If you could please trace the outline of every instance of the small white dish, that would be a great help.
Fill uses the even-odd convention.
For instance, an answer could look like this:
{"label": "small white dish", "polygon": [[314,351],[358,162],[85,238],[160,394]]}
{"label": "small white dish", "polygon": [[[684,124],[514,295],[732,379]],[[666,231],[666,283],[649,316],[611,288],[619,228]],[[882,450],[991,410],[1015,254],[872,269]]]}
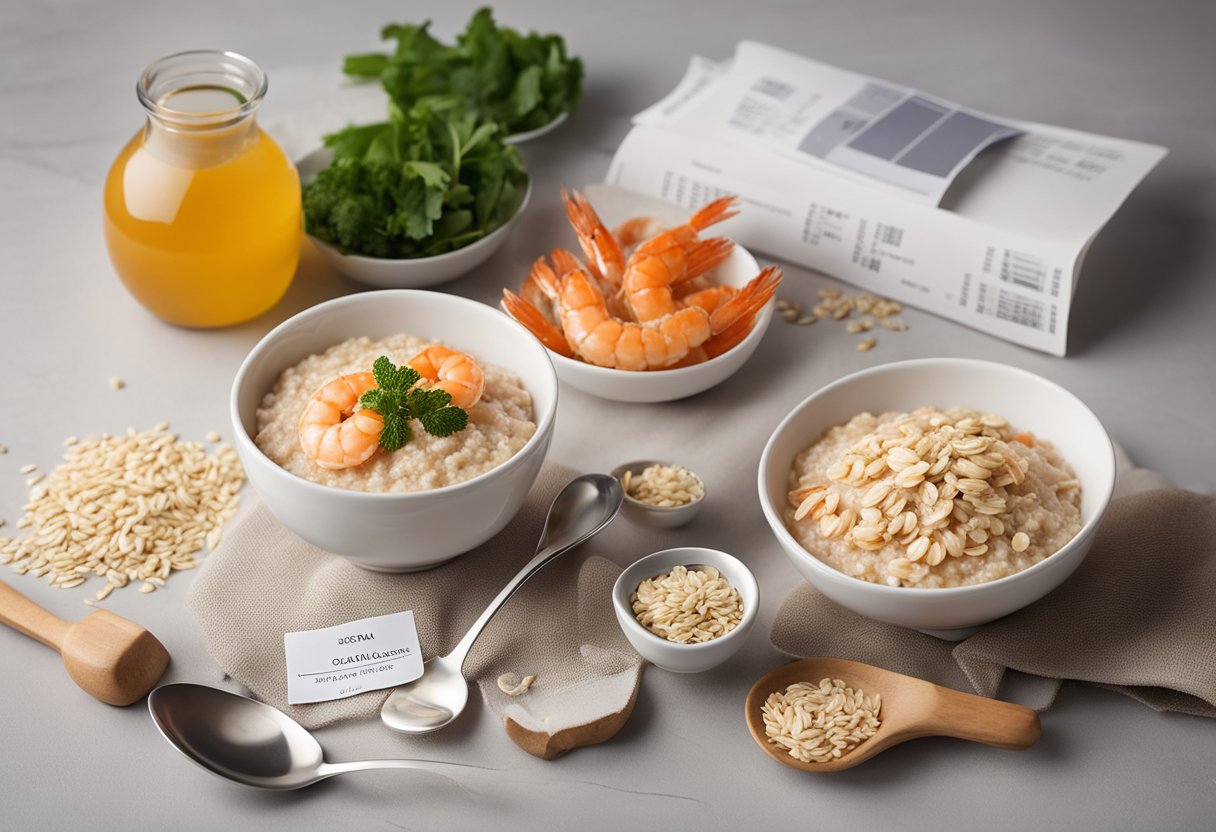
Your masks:
{"label": "small white dish", "polygon": [[548,123],[532,130],[511,134],[502,139],[504,144],[513,145],[522,144],[542,137],[554,131],[569,118],[569,112],[562,112]]}
{"label": "small white dish", "polygon": [[[230,403],[235,445],[249,481],[276,518],[299,537],[370,570],[397,572],[415,571],[439,565],[489,540],[509,522],[521,506],[546,457],[556,420],[558,383],[545,349],[522,327],[492,307],[454,295],[416,290],[384,290],[353,294],[316,305],[292,317],[268,333],[249,353],[234,378]],[[513,457],[487,472],[461,483],[431,490],[406,493],[361,492],[322,485],[292,474],[269,459],[255,444],[258,407],[283,370],[350,338],[361,336],[377,339],[403,332],[438,341],[503,366],[519,375],[532,399],[536,432]]]}
{"label": "small white dish", "polygon": [[[757,618],[760,598],[757,582],[749,569],[738,559],[724,552],[700,547],[682,547],[659,551],[642,558],[624,570],[613,587],[613,608],[625,636],[642,657],[661,668],[677,673],[694,673],[706,671],[723,663],[740,649]],[[712,566],[720,572],[724,579],[738,590],[743,608],[741,621],[732,631],[711,641],[698,644],[682,644],[670,641],[654,633],[638,622],[632,611],[630,600],[641,581],[669,572],[678,565],[689,567],[696,565]]]}
{"label": "small white dish", "polygon": [[[702,495],[689,503],[677,506],[658,506],[649,504],[636,499],[626,489],[623,511],[630,520],[639,524],[659,528],[676,528],[691,522],[698,513],[706,497],[706,491],[704,483],[699,476],[689,469],[685,469],[696,478],[702,489]],[[676,464],[655,460],[640,460],[617,466],[612,472],[612,476],[620,481],[628,470],[635,476],[640,475],[643,470],[652,465],[671,465]]]}
{"label": "small white dish", "polygon": [[[915,629],[949,640],[959,640],[972,634],[982,625],[1027,606],[1053,590],[1073,573],[1089,550],[1113,492],[1115,469],[1113,446],[1099,419],[1077,397],[1058,385],[1025,370],[993,362],[956,358],[930,358],[885,364],[854,373],[818,390],[793,409],[776,428],[762,453],[758,475],[760,504],[774,535],[803,578],[835,603],[872,619]],[[963,406],[998,413],[1013,425],[1051,441],[1072,467],[1081,483],[1081,531],[1058,551],[1025,570],[997,580],[969,586],[945,588],[890,587],[847,576],[807,552],[786,528],[782,519],[789,486],[789,472],[796,454],[820,438],[826,429],[844,423],[860,412],[908,411],[924,405],[943,407]]]}
{"label": "small white dish", "polygon": [[[720,356],[698,364],[674,369],[646,371],[627,371],[597,366],[550,352],[560,380],[583,391],[602,398],[631,403],[654,403],[682,399],[705,391],[721,383],[740,369],[757,349],[772,319],[775,299],[759,312],[751,330],[739,344]],[[666,226],[678,225],[684,222],[690,212],[677,206],[623,189],[605,185],[587,187],[588,197],[606,224],[613,227],[628,218],[640,215],[655,216]],[[719,283],[741,287],[761,272],[757,260],[744,248],[737,243],[729,258],[709,274]],[[728,221],[707,231],[708,235],[723,233],[720,229],[729,225]]]}
{"label": "small white dish", "polygon": [[[426,288],[456,279],[481,265],[502,247],[530,201],[532,184],[530,179],[528,188],[519,207],[511,219],[487,236],[469,245],[448,253],[422,258],[380,258],[344,253],[332,245],[312,235],[308,237],[321,254],[338,272],[358,282],[381,288],[410,289]],[[307,183],[332,163],[332,152],[327,148],[321,147],[302,157],[296,164],[302,185]]]}

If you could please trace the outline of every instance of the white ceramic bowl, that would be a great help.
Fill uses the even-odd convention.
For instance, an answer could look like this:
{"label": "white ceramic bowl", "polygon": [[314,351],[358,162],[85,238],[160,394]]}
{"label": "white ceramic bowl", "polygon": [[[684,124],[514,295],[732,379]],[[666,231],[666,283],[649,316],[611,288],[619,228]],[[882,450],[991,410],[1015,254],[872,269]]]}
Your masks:
{"label": "white ceramic bowl", "polygon": [[[554,353],[550,354],[561,380],[583,391],[606,399],[635,403],[652,403],[676,400],[703,392],[726,380],[744,365],[759,345],[771,321],[775,300],[761,309],[751,330],[741,342],[722,355],[701,363],[681,368],[650,371],[627,371],[597,366]],[[730,257],[710,274],[717,282],[739,287],[758,275],[760,270],[755,258],[741,246],[736,245]]]}
{"label": "white ceramic bowl", "polygon": [[[701,483],[702,495],[687,504],[675,506],[656,506],[637,500],[626,491],[623,506],[623,511],[630,521],[655,528],[676,528],[691,522],[699,512],[705,500],[707,493],[703,482],[697,474],[690,472]],[[620,480],[628,470],[637,476],[650,465],[671,465],[675,463],[653,460],[639,460],[617,466],[612,472],[612,476]]]}
{"label": "white ceramic bowl", "polygon": [[[758,483],[761,506],[774,534],[802,576],[831,600],[866,617],[919,630],[951,640],[966,637],[983,624],[1013,612],[1041,598],[1071,575],[1089,550],[1112,494],[1115,472],[1113,445],[1100,421],[1078,398],[1054,383],[1029,372],[999,363],[955,358],[934,358],[892,363],[857,372],[820,389],[793,409],[775,429],[760,460]],[[826,428],[844,423],[860,412],[907,411],[923,405],[969,407],[999,413],[1015,426],[1050,440],[1074,469],[1082,485],[1082,530],[1062,549],[1026,570],[989,583],[953,588],[911,588],[880,585],[849,577],[807,553],[784,526],[782,515],[788,492],[788,475],[796,454],[820,438]]]}
{"label": "white ceramic bowl", "polygon": [[[528,188],[518,209],[511,219],[487,236],[467,246],[448,253],[428,257],[401,259],[381,258],[343,253],[330,244],[310,234],[310,239],[326,260],[340,273],[362,283],[381,288],[415,289],[429,287],[453,280],[469,272],[483,263],[502,247],[530,200],[532,184],[529,180]],[[322,146],[296,162],[301,182],[306,183],[332,163],[332,152]]]}
{"label": "white ceramic bowl", "polygon": [[[543,463],[553,434],[557,402],[557,380],[546,352],[526,330],[493,308],[458,296],[415,290],[387,290],[355,294],[319,304],[290,318],[266,335],[245,358],[233,382],[230,405],[236,445],[250,482],[283,526],[322,549],[344,556],[363,567],[381,571],[412,571],[437,565],[479,545],[501,530],[519,510]],[[291,474],[267,458],[254,443],[257,407],[282,371],[309,356],[352,337],[384,338],[401,332],[439,341],[517,372],[533,400],[536,433],[515,456],[493,470],[457,485],[414,493],[365,493],[320,485]]]}
{"label": "white ceramic bowl", "polygon": [[[681,673],[692,673],[706,671],[724,662],[739,650],[756,620],[760,601],[757,583],[751,571],[738,559],[721,551],[697,547],[683,547],[659,551],[642,558],[624,570],[613,587],[613,606],[619,623],[627,639],[643,658],[664,669]],[[735,629],[713,641],[697,644],[678,644],[655,634],[638,622],[631,609],[630,598],[641,581],[666,573],[678,565],[706,565],[716,567],[727,582],[738,589],[743,607],[742,619]]]}

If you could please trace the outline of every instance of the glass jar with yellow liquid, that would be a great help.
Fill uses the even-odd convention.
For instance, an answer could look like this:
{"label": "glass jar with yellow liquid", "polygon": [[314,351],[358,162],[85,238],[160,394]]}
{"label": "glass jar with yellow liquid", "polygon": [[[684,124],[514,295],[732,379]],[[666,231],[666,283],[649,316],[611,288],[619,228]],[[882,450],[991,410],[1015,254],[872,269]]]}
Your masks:
{"label": "glass jar with yellow liquid", "polygon": [[109,171],[105,188],[105,236],[113,266],[130,292],[144,306],[167,322],[190,327],[221,327],[251,319],[273,306],[283,296],[296,271],[302,235],[300,184],[295,168],[277,144],[257,126],[255,114],[267,90],[266,76],[254,62],[233,52],[197,51],[171,55],[152,64],[138,79],[137,95],[148,116],[145,126],[122,150]]}

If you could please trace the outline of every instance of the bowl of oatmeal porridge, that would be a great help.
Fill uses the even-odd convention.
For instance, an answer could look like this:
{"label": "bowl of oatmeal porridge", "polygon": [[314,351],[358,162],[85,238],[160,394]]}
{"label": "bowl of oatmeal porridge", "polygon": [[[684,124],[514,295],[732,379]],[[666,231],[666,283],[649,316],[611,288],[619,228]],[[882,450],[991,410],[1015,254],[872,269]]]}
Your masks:
{"label": "bowl of oatmeal porridge", "polygon": [[[500,531],[518,511],[547,454],[556,415],[557,378],[545,350],[520,326],[494,308],[461,297],[421,290],[381,290],[351,295],[314,306],[276,327],[253,348],[234,379],[230,405],[236,444],[251,484],[286,528],[324,550],[344,556],[362,567],[382,571],[411,571],[435,566],[478,546]],[[300,440],[300,419],[320,389],[340,376],[365,378],[381,355],[400,368],[434,344],[469,356],[484,379],[479,398],[467,407],[467,425],[453,432],[430,431],[417,419],[409,420],[409,439],[397,450],[357,445],[306,449]]]}
{"label": "bowl of oatmeal porridge", "polygon": [[773,532],[801,575],[836,603],[868,617],[950,638],[963,638],[982,624],[1008,614],[1042,597],[1071,575],[1087,553],[1114,488],[1114,447],[1099,420],[1078,398],[1048,380],[1014,367],[983,361],[943,358],[884,364],[840,379],[808,397],[781,422],[763,452],[759,473],[760,501]]}

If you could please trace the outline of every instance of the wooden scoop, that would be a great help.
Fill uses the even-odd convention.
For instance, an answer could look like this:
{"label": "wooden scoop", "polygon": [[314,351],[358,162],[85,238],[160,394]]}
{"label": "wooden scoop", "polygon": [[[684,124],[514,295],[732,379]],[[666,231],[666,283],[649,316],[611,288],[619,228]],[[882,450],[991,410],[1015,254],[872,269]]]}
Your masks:
{"label": "wooden scoop", "polygon": [[[834,772],[853,767],[899,743],[924,736],[946,736],[969,740],[1007,749],[1024,749],[1034,744],[1041,734],[1038,714],[1024,706],[964,693],[915,678],[859,662],[833,658],[809,658],[784,665],[762,677],[750,690],[745,706],[746,720],[753,738],[770,757],[790,767],[811,772]],[[881,694],[880,724],[875,734],[838,758],[827,762],[802,762],[789,755],[785,749],[771,742],[766,735],[761,709],[768,696],[797,682],[817,683],[824,678],[840,679],[849,687],[862,690],[866,696]]]}
{"label": "wooden scoop", "polygon": [[125,706],[142,699],[155,685],[162,675],[169,661],[169,654],[160,641],[148,631],[129,620],[105,610],[98,610],[75,624],[63,621],[32,602],[0,580],[0,621],[58,651],[71,678],[87,693],[108,704]]}

